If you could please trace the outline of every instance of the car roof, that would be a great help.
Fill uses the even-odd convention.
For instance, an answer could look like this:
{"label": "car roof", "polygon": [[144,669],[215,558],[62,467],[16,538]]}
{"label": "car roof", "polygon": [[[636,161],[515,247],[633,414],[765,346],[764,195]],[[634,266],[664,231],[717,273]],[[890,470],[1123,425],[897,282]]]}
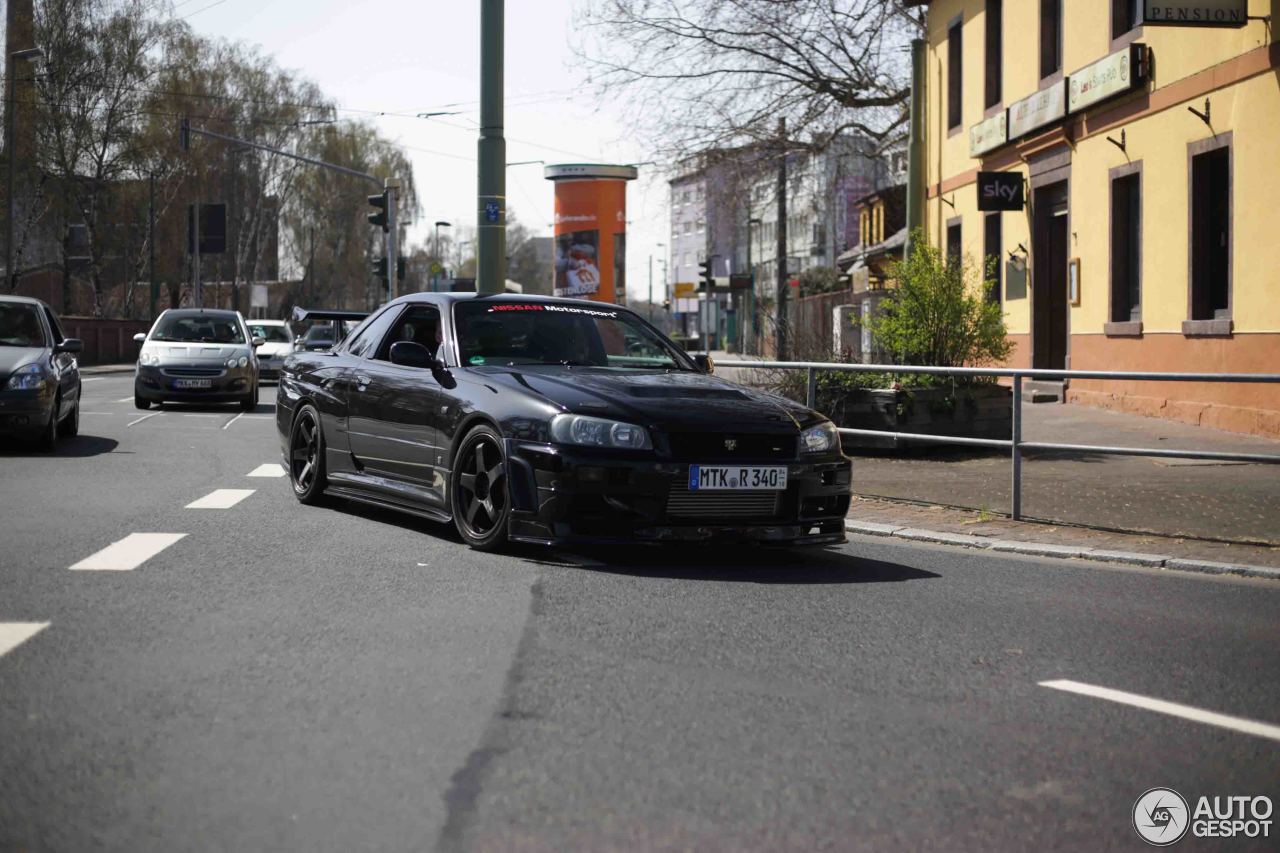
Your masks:
{"label": "car roof", "polygon": [[162,313],[166,315],[182,317],[199,316],[206,316],[218,318],[233,318],[239,316],[239,312],[231,310],[223,309],[189,308],[181,308],[177,309],[167,309]]}
{"label": "car roof", "polygon": [[447,293],[416,293],[403,296],[388,304],[420,302],[445,302],[451,304],[475,301],[495,301],[542,304],[552,304],[593,308],[597,310],[604,308],[631,311],[627,306],[600,301],[538,295],[497,293],[491,294],[479,294],[472,292],[449,292]]}
{"label": "car roof", "polygon": [[0,302],[9,302],[48,307],[44,301],[36,298],[17,295],[7,295],[0,295]]}
{"label": "car roof", "polygon": [[287,325],[286,321],[271,319],[246,319],[247,323],[257,325],[286,326]]}

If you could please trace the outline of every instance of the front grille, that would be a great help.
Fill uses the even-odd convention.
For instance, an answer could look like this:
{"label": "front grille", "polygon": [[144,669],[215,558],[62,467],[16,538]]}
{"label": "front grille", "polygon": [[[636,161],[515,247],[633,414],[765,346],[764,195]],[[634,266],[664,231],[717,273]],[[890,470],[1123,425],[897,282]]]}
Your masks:
{"label": "front grille", "polygon": [[781,491],[689,491],[684,481],[671,483],[667,500],[667,516],[672,517],[699,518],[711,521],[723,519],[771,518],[777,516]]}
{"label": "front grille", "polygon": [[798,438],[796,434],[740,433],[727,431],[710,433],[674,433],[669,436],[672,457],[677,460],[699,463],[718,461],[790,460],[796,459]]}
{"label": "front grille", "polygon": [[214,368],[183,368],[171,367],[161,369],[164,375],[172,377],[215,377],[219,376],[224,372],[220,369]]}

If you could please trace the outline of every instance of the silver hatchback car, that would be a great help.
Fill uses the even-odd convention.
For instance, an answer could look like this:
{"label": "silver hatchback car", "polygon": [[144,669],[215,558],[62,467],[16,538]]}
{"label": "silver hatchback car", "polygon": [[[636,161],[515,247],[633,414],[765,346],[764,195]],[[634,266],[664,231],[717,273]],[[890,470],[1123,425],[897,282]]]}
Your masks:
{"label": "silver hatchback car", "polygon": [[258,402],[259,367],[255,351],[264,339],[252,337],[243,317],[238,311],[208,309],[168,309],[161,314],[148,334],[135,335],[134,340],[141,344],[135,375],[135,406],[145,410],[153,404],[169,401],[195,403],[239,403],[243,410],[252,410]]}

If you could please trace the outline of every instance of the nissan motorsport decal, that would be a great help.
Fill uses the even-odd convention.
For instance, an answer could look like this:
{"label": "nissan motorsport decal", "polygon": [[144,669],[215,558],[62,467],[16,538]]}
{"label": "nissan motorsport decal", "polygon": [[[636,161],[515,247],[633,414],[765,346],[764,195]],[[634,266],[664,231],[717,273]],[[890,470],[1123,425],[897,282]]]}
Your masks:
{"label": "nissan motorsport decal", "polygon": [[616,318],[619,314],[615,311],[608,311],[550,304],[522,303],[492,305],[488,309],[488,313],[518,311],[543,311],[557,313],[567,313],[599,317]]}

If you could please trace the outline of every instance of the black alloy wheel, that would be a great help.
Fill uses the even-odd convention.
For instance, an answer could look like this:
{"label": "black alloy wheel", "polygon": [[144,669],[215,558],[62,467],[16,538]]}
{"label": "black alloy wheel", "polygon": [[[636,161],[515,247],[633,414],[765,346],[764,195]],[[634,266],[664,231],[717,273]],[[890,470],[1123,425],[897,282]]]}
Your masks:
{"label": "black alloy wheel", "polygon": [[74,437],[79,433],[80,402],[78,398],[68,415],[64,418],[60,426],[60,434],[64,437]]}
{"label": "black alloy wheel", "polygon": [[304,404],[296,416],[290,436],[289,451],[289,476],[297,499],[304,504],[314,505],[321,502],[326,484],[324,455],[325,451],[324,441],[317,410],[311,404]]}
{"label": "black alloy wheel", "polygon": [[471,548],[483,551],[497,550],[506,544],[510,502],[502,437],[490,426],[480,425],[471,430],[464,439],[455,458],[451,479],[451,507],[456,529]]}

